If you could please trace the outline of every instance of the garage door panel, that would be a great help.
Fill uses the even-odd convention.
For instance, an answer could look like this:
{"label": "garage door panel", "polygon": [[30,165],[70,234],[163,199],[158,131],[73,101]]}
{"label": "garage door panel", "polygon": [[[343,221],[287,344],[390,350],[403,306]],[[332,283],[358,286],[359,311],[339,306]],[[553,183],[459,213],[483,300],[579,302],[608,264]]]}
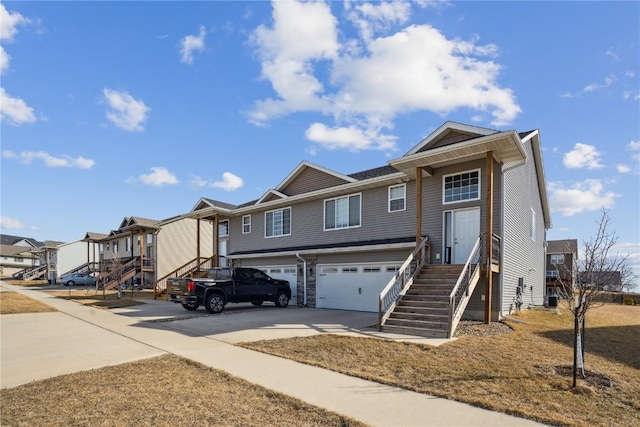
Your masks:
{"label": "garage door panel", "polygon": [[260,270],[264,272],[271,277],[275,279],[283,280],[287,280],[290,284],[291,292],[291,297],[292,303],[295,303],[297,296],[297,269],[295,265],[279,266],[251,266],[251,268],[255,268]]}
{"label": "garage door panel", "polygon": [[378,301],[380,292],[393,276],[397,270],[397,265],[376,265],[372,266],[352,265],[322,265],[318,267],[317,288],[317,308],[327,308],[377,312],[378,308]]}

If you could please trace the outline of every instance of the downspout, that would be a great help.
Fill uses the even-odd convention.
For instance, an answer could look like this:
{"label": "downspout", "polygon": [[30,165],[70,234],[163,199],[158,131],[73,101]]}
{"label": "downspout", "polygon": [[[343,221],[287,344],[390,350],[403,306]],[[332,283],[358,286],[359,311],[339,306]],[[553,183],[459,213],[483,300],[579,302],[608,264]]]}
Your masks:
{"label": "downspout", "polygon": [[307,269],[307,263],[306,259],[302,258],[299,253],[296,253],[296,257],[298,260],[303,262],[303,307],[307,307],[307,279],[306,275]]}

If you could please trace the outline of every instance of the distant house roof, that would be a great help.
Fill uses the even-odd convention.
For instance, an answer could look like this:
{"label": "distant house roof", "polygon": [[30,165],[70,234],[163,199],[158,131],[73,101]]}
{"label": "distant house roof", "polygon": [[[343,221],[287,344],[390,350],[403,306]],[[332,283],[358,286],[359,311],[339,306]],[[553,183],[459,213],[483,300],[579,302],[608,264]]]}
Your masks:
{"label": "distant house roof", "polygon": [[379,167],[363,171],[350,174],[348,176],[358,180],[358,181],[366,179],[376,178],[382,176],[393,174],[398,172],[398,170],[392,166],[388,165]]}
{"label": "distant house roof", "polygon": [[36,240],[32,238],[19,236],[10,235],[4,234],[0,234],[0,244],[5,245],[14,245],[22,240],[26,241],[34,247],[42,246],[43,243]]}
{"label": "distant house roof", "polygon": [[567,239],[563,240],[548,240],[547,253],[550,254],[562,254],[571,253],[577,255],[578,251],[578,243],[576,239]]}
{"label": "distant house roof", "polygon": [[3,257],[10,256],[19,256],[36,257],[35,252],[34,254],[33,249],[37,249],[35,248],[24,246],[6,245],[2,244],[0,247],[0,255],[5,256]]}
{"label": "distant house roof", "polygon": [[84,240],[88,240],[97,241],[105,238],[109,236],[108,235],[103,233],[89,232],[88,231],[85,235]]}

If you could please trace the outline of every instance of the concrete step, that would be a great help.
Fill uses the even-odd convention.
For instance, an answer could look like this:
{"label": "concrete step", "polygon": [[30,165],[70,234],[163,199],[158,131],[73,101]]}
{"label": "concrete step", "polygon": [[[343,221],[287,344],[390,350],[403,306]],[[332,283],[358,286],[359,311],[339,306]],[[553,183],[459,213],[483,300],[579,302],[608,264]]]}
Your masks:
{"label": "concrete step", "polygon": [[383,332],[394,333],[427,337],[436,338],[447,338],[447,331],[442,329],[428,329],[409,327],[402,327],[384,324],[383,328]]}

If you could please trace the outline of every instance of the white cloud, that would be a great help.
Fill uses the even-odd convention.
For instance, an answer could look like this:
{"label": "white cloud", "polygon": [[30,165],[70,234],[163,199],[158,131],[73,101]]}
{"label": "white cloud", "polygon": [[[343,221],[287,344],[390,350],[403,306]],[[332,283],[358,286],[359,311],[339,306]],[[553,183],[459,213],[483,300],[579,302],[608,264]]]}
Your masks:
{"label": "white cloud", "polygon": [[244,181],[236,175],[230,172],[226,172],[222,174],[222,180],[218,181],[210,181],[206,179],[199,176],[193,175],[191,177],[190,184],[192,187],[197,189],[205,187],[219,188],[228,191],[232,191],[236,190],[240,188],[244,185]]}
{"label": "white cloud", "polygon": [[629,173],[631,170],[632,169],[628,166],[623,164],[618,164],[617,167],[617,171],[620,173]]}
{"label": "white cloud", "polygon": [[184,37],[181,41],[181,61],[190,65],[193,63],[193,51],[203,51],[205,47],[204,41],[206,33],[206,30],[204,26],[200,26],[199,36],[189,35]]}
{"label": "white cloud", "polygon": [[345,149],[356,152],[364,150],[387,150],[394,149],[395,145],[396,137],[388,135],[381,135],[375,130],[365,131],[355,126],[330,128],[323,124],[319,123],[313,123],[305,132],[305,136],[311,141],[317,143],[325,148],[330,150],[341,149]]}
{"label": "white cloud", "polygon": [[[393,136],[383,135],[383,130],[393,129],[393,121],[396,115],[418,111],[429,111],[443,115],[462,107],[491,116],[493,125],[502,126],[511,122],[522,112],[511,89],[500,87],[497,81],[502,68],[494,59],[498,52],[497,46],[492,44],[481,45],[476,38],[472,40],[447,39],[440,31],[428,25],[411,25],[393,33],[390,27],[404,24],[410,15],[410,2],[363,3],[350,8],[347,2],[347,13],[359,32],[358,39],[340,40],[345,32],[339,31],[337,21],[326,2],[273,1],[272,25],[261,25],[253,33],[251,38],[262,65],[262,78],[270,82],[276,96],[256,101],[249,113],[249,120],[256,125],[263,125],[274,119],[297,112],[319,112],[333,117],[334,124],[324,124],[324,129],[344,129],[372,137],[368,144],[354,138],[354,148],[379,149],[379,139],[395,140]],[[316,123],[309,127],[319,130]],[[344,149],[353,149],[347,143]],[[320,78],[328,75],[326,82]],[[308,135],[316,134],[307,130]]]}
{"label": "white cloud", "polygon": [[0,3],[0,40],[3,42],[12,41],[14,37],[17,32],[17,27],[20,25],[24,25],[30,23],[30,20],[22,16],[20,13],[16,12],[11,13],[7,11],[4,5]]}
{"label": "white cloud", "polygon": [[22,99],[12,97],[6,93],[4,88],[0,87],[0,121],[5,121],[12,125],[17,126],[26,123],[32,123],[36,121],[36,118],[33,112],[33,108],[29,107]]}
{"label": "white cloud", "polygon": [[19,153],[15,153],[9,150],[2,150],[2,157],[9,159],[17,159],[26,164],[31,164],[35,159],[39,159],[43,161],[47,167],[53,167],[51,168],[61,167],[85,169],[89,169],[95,165],[95,161],[81,156],[75,157],[64,155],[57,157],[51,155],[43,151],[24,151]]}
{"label": "white cloud", "polygon": [[602,83],[592,83],[586,86],[583,90],[585,92],[590,92],[609,87],[610,86],[617,80],[615,75],[612,74],[604,78],[604,82]]}
{"label": "white cloud", "polygon": [[245,184],[241,178],[230,172],[225,172],[222,176],[222,181],[218,181],[211,183],[211,187],[218,188],[228,191],[233,191],[240,188]]}
{"label": "white cloud", "polygon": [[549,183],[550,199],[550,204],[552,213],[558,213],[563,216],[571,216],[586,211],[595,211],[604,208],[609,208],[613,206],[618,195],[610,191],[605,191],[602,182],[597,179],[589,179],[582,182],[576,182],[570,187],[566,187],[560,183]]}
{"label": "white cloud", "polygon": [[563,164],[568,168],[573,169],[578,168],[597,169],[603,167],[600,161],[600,154],[594,146],[580,143],[576,143],[573,150],[565,154],[563,158]]}
{"label": "white cloud", "polygon": [[128,92],[112,90],[105,87],[103,94],[111,110],[106,112],[107,117],[116,127],[130,131],[140,131],[144,130],[144,124],[151,109],[145,105],[143,101],[134,99]]}
{"label": "white cloud", "polygon": [[361,38],[365,40],[370,40],[377,32],[386,30],[394,23],[404,23],[409,19],[411,12],[411,3],[404,1],[395,0],[391,2],[382,2],[374,4],[370,3],[359,3],[351,9],[347,15],[348,18],[358,30]]}
{"label": "white cloud", "polygon": [[143,174],[139,176],[139,180],[143,183],[149,185],[157,186],[170,185],[178,184],[179,182],[175,175],[163,167],[151,167],[151,174]]}
{"label": "white cloud", "polygon": [[24,224],[21,220],[5,216],[0,216],[0,228],[10,230],[23,229],[36,230],[39,229],[35,226],[28,226]]}
{"label": "white cloud", "polygon": [[0,46],[0,74],[5,72],[9,67],[10,57],[2,46]]}

